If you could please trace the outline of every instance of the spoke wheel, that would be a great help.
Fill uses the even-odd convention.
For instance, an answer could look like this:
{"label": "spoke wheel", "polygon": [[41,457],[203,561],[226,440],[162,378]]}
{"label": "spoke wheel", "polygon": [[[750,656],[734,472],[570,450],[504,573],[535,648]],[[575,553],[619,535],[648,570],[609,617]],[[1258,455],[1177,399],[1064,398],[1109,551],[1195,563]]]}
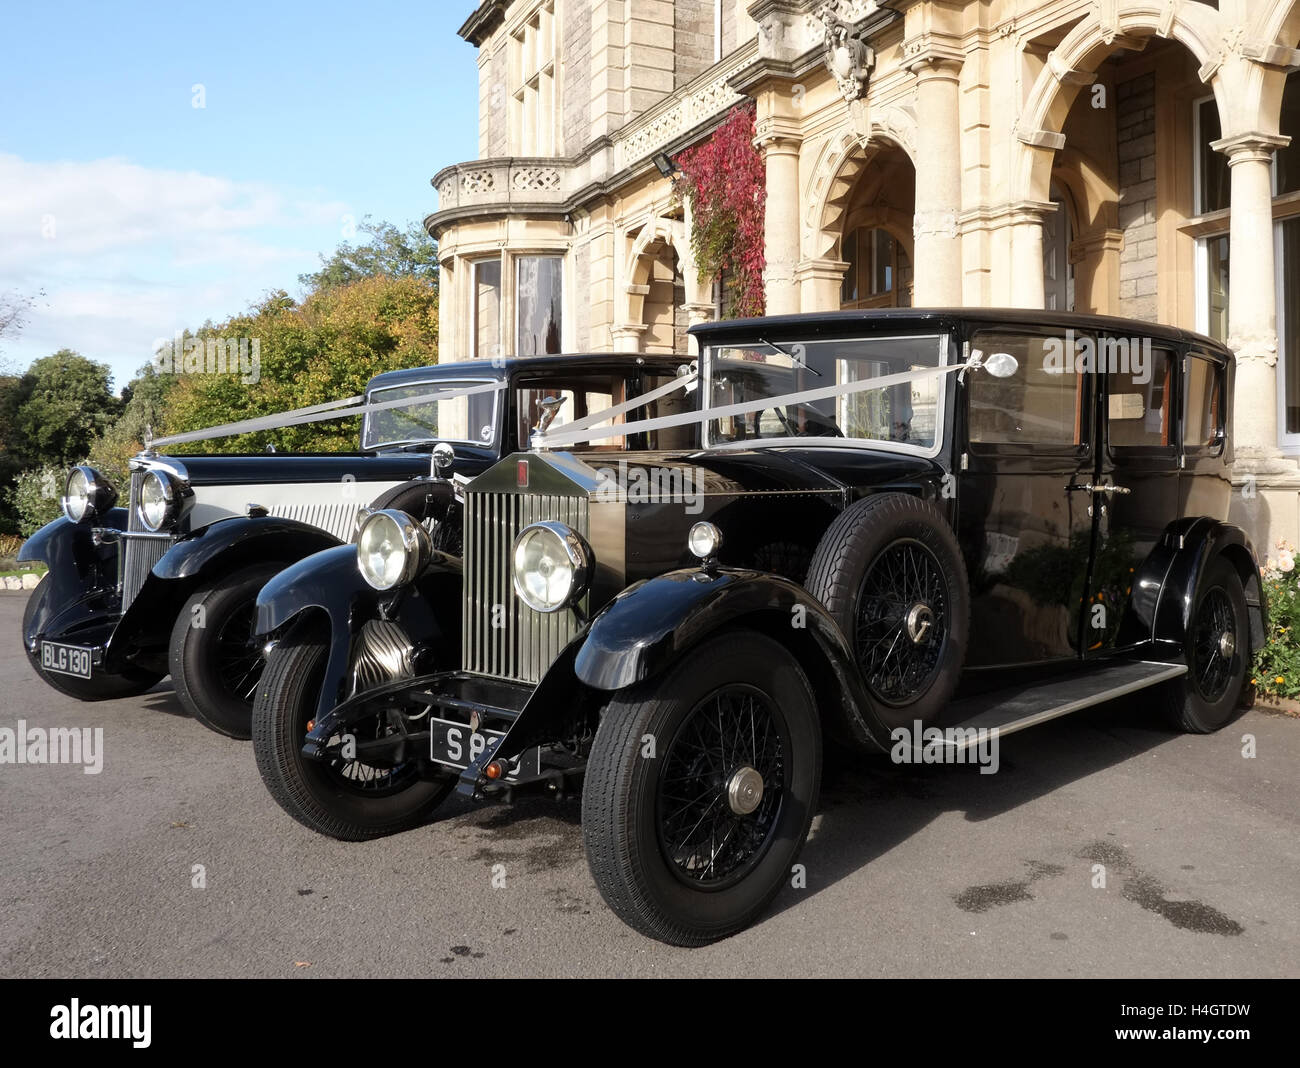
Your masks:
{"label": "spoke wheel", "polygon": [[603,709],[588,761],[582,795],[582,826],[589,867],[603,899],[621,919],[639,932],[673,945],[694,946],[723,938],[754,922],[788,882],[815,810],[821,765],[821,732],[812,689],[799,662],[783,646],[755,631],[735,630],[705,641],[662,675],[616,695]]}
{"label": "spoke wheel", "polygon": [[671,742],[659,781],[658,820],[660,846],[676,874],[688,884],[712,890],[736,884],[759,862],[776,826],[786,781],[781,732],[766,695],[755,687],[739,685],[716,692],[695,708]]}
{"label": "spoke wheel", "polygon": [[1185,640],[1185,653],[1188,670],[1184,676],[1167,684],[1165,706],[1167,716],[1176,728],[1190,733],[1211,733],[1232,722],[1241,713],[1251,659],[1249,616],[1241,579],[1234,567],[1226,559],[1220,558],[1211,562],[1200,582],[1194,609]]}
{"label": "spoke wheel", "polygon": [[929,688],[938,672],[948,634],[947,615],[949,597],[947,584],[936,556],[919,541],[904,538],[888,546],[868,565],[858,596],[855,632],[855,654],[871,694],[891,706],[908,705]]}

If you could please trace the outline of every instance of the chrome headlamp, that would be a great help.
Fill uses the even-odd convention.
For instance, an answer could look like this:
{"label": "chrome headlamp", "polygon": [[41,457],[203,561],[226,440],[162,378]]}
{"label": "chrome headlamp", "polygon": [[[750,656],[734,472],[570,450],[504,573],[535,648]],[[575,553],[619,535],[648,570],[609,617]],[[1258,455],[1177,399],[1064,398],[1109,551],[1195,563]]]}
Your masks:
{"label": "chrome headlamp", "polygon": [[175,524],[182,516],[193,496],[193,492],[186,483],[163,471],[151,470],[144,477],[141,483],[136,513],[139,520],[147,531],[156,532]]}
{"label": "chrome headlamp", "polygon": [[361,521],[357,542],[357,562],[360,573],[372,588],[385,591],[410,582],[418,576],[430,559],[432,548],[430,536],[423,526],[407,513],[399,510],[376,510]]}
{"label": "chrome headlamp", "polygon": [[592,553],[586,542],[576,531],[561,522],[547,521],[526,526],[516,537],[513,548],[513,585],[517,594],[530,609],[546,613],[554,612],[577,601],[585,593],[592,570]]}
{"label": "chrome headlamp", "polygon": [[69,520],[78,523],[103,514],[115,505],[118,495],[113,486],[94,468],[87,466],[78,466],[71,469],[65,484],[65,492],[61,502],[62,509]]}

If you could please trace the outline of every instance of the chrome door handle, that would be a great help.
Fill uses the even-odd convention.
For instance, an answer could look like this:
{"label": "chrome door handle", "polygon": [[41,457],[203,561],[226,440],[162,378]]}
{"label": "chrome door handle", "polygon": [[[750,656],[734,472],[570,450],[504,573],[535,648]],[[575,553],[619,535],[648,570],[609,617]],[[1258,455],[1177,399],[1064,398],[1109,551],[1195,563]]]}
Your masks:
{"label": "chrome door handle", "polygon": [[1067,492],[1077,491],[1081,492],[1115,494],[1127,495],[1131,493],[1131,488],[1112,484],[1075,483],[1077,484],[1068,484],[1065,488]]}

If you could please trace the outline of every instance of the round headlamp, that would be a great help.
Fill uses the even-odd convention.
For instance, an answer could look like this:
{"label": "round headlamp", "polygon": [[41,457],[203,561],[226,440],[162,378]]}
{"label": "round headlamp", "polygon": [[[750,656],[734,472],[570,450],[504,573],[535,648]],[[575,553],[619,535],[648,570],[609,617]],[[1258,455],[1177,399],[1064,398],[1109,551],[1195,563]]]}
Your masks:
{"label": "round headlamp", "polygon": [[360,572],[367,583],[377,590],[385,591],[410,582],[423,570],[432,552],[431,538],[423,526],[407,513],[399,510],[377,510],[366,516],[361,523],[357,543],[357,561]]}
{"label": "round headlamp", "polygon": [[104,513],[112,508],[117,500],[117,492],[98,471],[88,466],[77,466],[71,470],[65,484],[65,492],[61,502],[63,510],[68,519],[76,524]]}
{"label": "round headlamp", "polygon": [[533,524],[524,528],[515,539],[513,550],[513,582],[516,593],[527,606],[538,612],[554,612],[578,600],[586,590],[592,567],[592,555],[589,546],[577,532],[561,522],[547,521]]}
{"label": "round headlamp", "polygon": [[173,524],[181,517],[186,500],[193,494],[187,486],[166,472],[154,470],[148,472],[141,482],[136,512],[141,523],[149,532],[157,532]]}
{"label": "round headlamp", "polygon": [[721,530],[711,522],[702,521],[694,524],[688,534],[688,548],[693,555],[702,560],[707,560],[715,556],[722,544],[723,539]]}

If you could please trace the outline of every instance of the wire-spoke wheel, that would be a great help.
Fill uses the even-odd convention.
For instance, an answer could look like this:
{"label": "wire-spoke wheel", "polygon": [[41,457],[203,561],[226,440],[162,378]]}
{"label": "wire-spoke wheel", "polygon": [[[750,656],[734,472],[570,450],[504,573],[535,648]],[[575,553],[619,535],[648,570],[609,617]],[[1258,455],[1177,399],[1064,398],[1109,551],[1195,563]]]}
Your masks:
{"label": "wire-spoke wheel", "polygon": [[877,555],[868,566],[859,592],[856,619],[855,652],[869,691],[880,700],[894,706],[910,704],[930,687],[940,666],[948,634],[947,615],[949,599],[947,583],[935,554],[919,541],[908,538],[894,542]]}
{"label": "wire-spoke wheel", "polygon": [[254,634],[256,598],[261,589],[284,565],[277,563],[262,563],[235,571],[196,591],[181,608],[173,626],[169,650],[169,664],[178,699],[197,721],[217,732],[238,739],[250,738],[253,699],[264,667],[261,645]]}
{"label": "wire-spoke wheel", "polygon": [[298,822],[321,834],[347,841],[366,840],[409,829],[425,822],[454,786],[454,776],[426,780],[413,760],[391,765],[367,762],[358,754],[367,744],[393,732],[380,714],[351,725],[346,739],[341,732],[326,741],[327,761],[306,758],[301,751],[316,714],[328,653],[325,635],[306,622],[272,648],[259,688],[252,719],[254,753],[260,775],[277,803]]}
{"label": "wire-spoke wheel", "polygon": [[948,703],[960,676],[969,627],[970,606],[964,561],[951,527],[933,503],[906,494],[889,491],[866,498],[848,507],[828,528],[813,557],[806,585],[838,623],[856,659],[879,720],[890,728],[934,720]]}
{"label": "wire-spoke wheel", "polygon": [[1168,685],[1167,711],[1175,726],[1191,733],[1210,733],[1225,726],[1239,715],[1251,657],[1249,621],[1241,578],[1229,561],[1219,558],[1211,563],[1200,583],[1186,641],[1187,674]]}
{"label": "wire-spoke wheel", "polygon": [[781,645],[755,631],[737,630],[711,638],[681,660],[667,675],[617,695],[604,709],[588,762],[582,797],[583,834],[591,873],[605,901],[626,923],[646,935],[675,945],[698,945],[731,935],[754,921],[792,877],[792,867],[808,831],[815,808],[821,768],[821,734],[811,688],[799,663]]}

